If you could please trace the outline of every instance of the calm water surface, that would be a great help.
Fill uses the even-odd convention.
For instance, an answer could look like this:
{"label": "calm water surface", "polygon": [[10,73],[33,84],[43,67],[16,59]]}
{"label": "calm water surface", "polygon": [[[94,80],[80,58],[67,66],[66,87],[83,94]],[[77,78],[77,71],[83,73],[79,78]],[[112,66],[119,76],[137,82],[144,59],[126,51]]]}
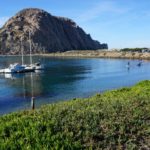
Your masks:
{"label": "calm water surface", "polygon": [[[150,79],[150,62],[144,61],[142,66],[140,67],[137,66],[138,60],[104,59],[81,59],[69,58],[65,59],[61,58],[35,57],[34,58],[34,63],[40,59],[45,65],[45,70],[42,72],[38,72],[22,74],[0,74],[0,114],[4,114],[15,111],[29,109],[30,107],[30,100],[33,95],[36,99],[36,107],[39,107],[40,105],[54,102],[59,101],[68,100],[77,97],[87,97],[92,95],[98,92],[103,92],[103,91],[122,87],[126,86],[130,86],[136,83],[141,80]],[[13,56],[14,57],[0,57],[0,68],[5,68],[11,63],[17,62],[21,62],[21,58]],[[126,66],[126,65],[129,60],[131,64],[130,70]],[[26,64],[29,62],[29,58],[25,57]]]}

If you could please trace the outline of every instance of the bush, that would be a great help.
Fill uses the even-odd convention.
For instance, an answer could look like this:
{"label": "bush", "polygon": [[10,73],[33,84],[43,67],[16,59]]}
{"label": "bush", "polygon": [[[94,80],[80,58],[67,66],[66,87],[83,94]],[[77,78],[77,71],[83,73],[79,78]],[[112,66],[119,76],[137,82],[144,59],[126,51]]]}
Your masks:
{"label": "bush", "polygon": [[143,81],[131,88],[124,88],[117,90],[109,91],[102,94],[98,94],[90,98],[84,99],[78,99],[65,102],[61,102],[54,104],[44,106],[34,111],[27,111],[9,114],[4,116],[0,117],[0,149],[45,149],[115,149],[142,149],[150,148],[150,88],[150,81]]}

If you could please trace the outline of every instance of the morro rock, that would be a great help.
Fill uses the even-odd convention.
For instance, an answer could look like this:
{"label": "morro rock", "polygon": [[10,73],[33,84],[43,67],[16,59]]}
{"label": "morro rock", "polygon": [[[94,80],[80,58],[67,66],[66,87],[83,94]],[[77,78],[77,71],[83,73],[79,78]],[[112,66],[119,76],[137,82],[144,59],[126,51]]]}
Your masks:
{"label": "morro rock", "polygon": [[[29,8],[30,9],[25,9],[17,13],[14,17],[10,18],[0,30],[0,53],[3,54],[20,54],[21,50],[21,46],[24,50],[24,53],[29,53],[29,30],[31,34],[31,40],[33,53],[55,52],[59,51],[59,52],[63,51],[72,50],[89,50],[104,49],[108,49],[107,44],[102,44],[97,41],[93,40],[90,35],[85,33],[83,29],[78,26],[75,22],[70,19],[62,17],[59,17],[53,16],[47,12],[41,9]],[[22,45],[21,42],[21,38],[22,40]]]}

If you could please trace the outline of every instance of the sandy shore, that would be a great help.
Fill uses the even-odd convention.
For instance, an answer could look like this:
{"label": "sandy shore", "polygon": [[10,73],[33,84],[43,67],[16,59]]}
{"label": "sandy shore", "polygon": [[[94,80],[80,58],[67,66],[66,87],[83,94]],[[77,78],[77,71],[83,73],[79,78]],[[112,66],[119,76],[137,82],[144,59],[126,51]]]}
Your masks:
{"label": "sandy shore", "polygon": [[45,54],[40,54],[44,56],[55,57],[75,57],[92,58],[113,58],[130,59],[141,59],[150,60],[150,53],[146,53],[132,52],[128,52],[112,51],[104,51],[98,50],[94,51],[90,50],[83,50],[85,51],[81,50],[72,50],[74,51],[60,52]]}
{"label": "sandy shore", "polygon": [[[129,59],[137,59],[150,60],[150,53],[146,52],[142,53],[138,52],[129,52],[113,51],[109,51],[105,50],[107,51],[97,50],[71,50],[73,51],[59,52],[54,53],[40,54],[32,54],[33,56],[37,56],[41,55],[39,56],[55,57],[73,57],[90,58],[112,58]],[[5,55],[5,56],[22,56],[20,55]],[[28,55],[23,55],[26,56],[30,56]],[[4,56],[4,55],[1,55],[0,56]]]}

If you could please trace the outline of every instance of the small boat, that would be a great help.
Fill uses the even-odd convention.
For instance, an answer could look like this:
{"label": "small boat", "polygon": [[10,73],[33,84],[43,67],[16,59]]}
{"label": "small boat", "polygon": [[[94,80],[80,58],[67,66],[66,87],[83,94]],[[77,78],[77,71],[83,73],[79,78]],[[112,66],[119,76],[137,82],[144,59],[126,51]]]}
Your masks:
{"label": "small boat", "polygon": [[37,70],[43,70],[44,69],[44,65],[39,62],[36,63],[28,65],[24,65],[25,67],[25,71],[28,72],[34,71]]}
{"label": "small boat", "polygon": [[34,68],[35,66],[35,70],[43,70],[44,69],[44,65],[39,62],[38,62],[34,64],[33,65]]}
{"label": "small boat", "polygon": [[0,70],[0,73],[21,73],[25,72],[25,67],[23,66],[18,63],[13,63],[15,64],[9,64],[11,65],[7,68],[3,69]]}
{"label": "small boat", "polygon": [[23,65],[25,68],[25,72],[31,72],[35,71],[35,67],[34,67],[31,65]]}

